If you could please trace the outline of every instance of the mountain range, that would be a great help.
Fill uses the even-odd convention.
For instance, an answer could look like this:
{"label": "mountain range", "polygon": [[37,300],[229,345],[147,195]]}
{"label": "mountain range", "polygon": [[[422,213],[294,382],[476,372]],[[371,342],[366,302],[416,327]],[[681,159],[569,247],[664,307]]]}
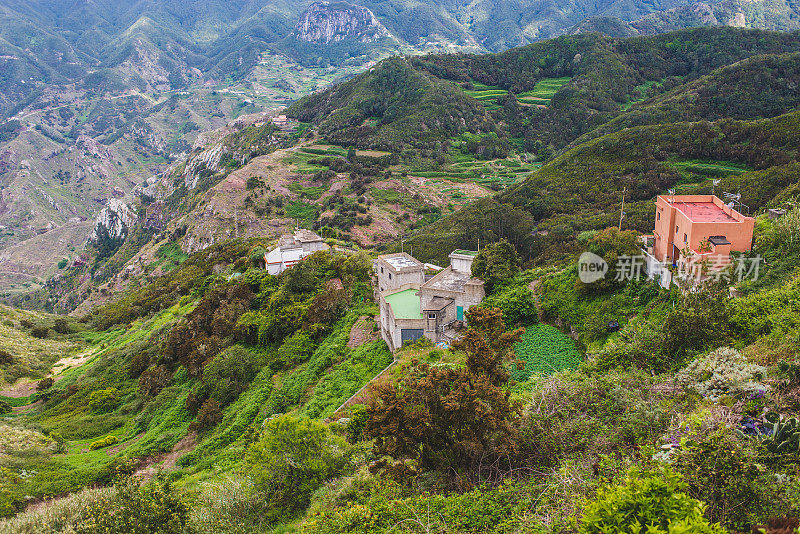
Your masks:
{"label": "mountain range", "polygon": [[[25,293],[40,286],[81,255],[95,219],[111,199],[137,204],[136,190],[157,182],[198,151],[218,142],[238,119],[252,124],[248,116],[280,108],[316,91],[318,95],[295,111],[298,119],[319,123],[319,132],[330,142],[392,152],[407,143],[402,136],[415,131],[418,147],[431,150],[442,132],[465,120],[473,133],[494,129],[495,94],[468,86],[474,82],[517,94],[532,90],[539,78],[590,80],[590,86],[569,82],[549,100],[520,99],[522,111],[504,115],[510,137],[526,140],[523,148],[545,159],[619,114],[620,107],[664,91],[698,75],[757,52],[757,43],[715,58],[697,48],[689,58],[676,53],[658,59],[670,68],[646,65],[652,58],[637,55],[630,42],[597,37],[596,32],[618,37],[652,34],[688,26],[734,25],[778,29],[795,29],[798,20],[792,4],[776,2],[739,3],[728,0],[707,4],[679,2],[464,2],[366,1],[361,3],[245,0],[227,2],[199,0],[179,5],[159,0],[130,2],[96,1],[5,0],[0,7],[0,115],[0,128],[0,289],[10,294]],[[427,58],[387,62],[376,72],[384,77],[372,82],[408,94],[406,85],[418,88],[420,96],[401,102],[377,86],[368,109],[341,91],[354,81],[340,86],[333,101],[326,102],[322,89],[363,72],[385,56],[401,54],[411,58],[421,53],[434,54]],[[481,65],[494,57],[515,61],[519,67],[512,83]],[[502,55],[435,55],[456,52],[497,52],[562,34],[572,34],[571,39],[548,41]],[[404,113],[403,121],[371,123],[371,116]],[[625,64],[619,84],[608,74],[622,55]],[[356,120],[347,114],[356,112],[362,125],[339,128],[335,120]],[[428,112],[445,104],[455,111],[439,118]],[[484,188],[464,192],[470,199],[486,196],[492,189]],[[462,92],[452,90],[451,83],[461,84]],[[536,61],[533,71],[522,62]],[[211,239],[203,234],[195,242]]]}

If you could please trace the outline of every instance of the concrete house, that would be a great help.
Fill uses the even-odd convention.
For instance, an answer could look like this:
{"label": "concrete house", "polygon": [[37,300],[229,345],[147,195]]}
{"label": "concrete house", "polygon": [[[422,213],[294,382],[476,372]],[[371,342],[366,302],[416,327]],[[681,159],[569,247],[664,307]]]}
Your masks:
{"label": "concrete house", "polygon": [[471,276],[471,265],[478,252],[457,250],[450,255],[451,265],[430,278],[425,275],[425,265],[408,254],[400,253],[379,256],[374,265],[376,280],[376,295],[380,308],[381,335],[393,351],[405,343],[415,341],[424,336],[434,342],[450,342],[457,338],[459,329],[465,325],[465,313],[472,306],[480,303],[485,295],[483,281]]}
{"label": "concrete house", "polygon": [[649,276],[662,275],[662,286],[665,279],[672,278],[665,265],[679,266],[682,262],[706,259],[723,263],[729,260],[731,251],[744,252],[751,250],[755,219],[743,215],[714,195],[662,195],[657,197],[654,230],[653,235],[642,236],[645,245],[644,250],[648,256],[647,267]]}
{"label": "concrete house", "polygon": [[278,246],[271,250],[265,254],[265,260],[266,268],[269,274],[276,275],[299,262],[307,256],[317,251],[326,250],[330,248],[320,236],[308,230],[298,228],[292,236],[287,235],[280,238]]}

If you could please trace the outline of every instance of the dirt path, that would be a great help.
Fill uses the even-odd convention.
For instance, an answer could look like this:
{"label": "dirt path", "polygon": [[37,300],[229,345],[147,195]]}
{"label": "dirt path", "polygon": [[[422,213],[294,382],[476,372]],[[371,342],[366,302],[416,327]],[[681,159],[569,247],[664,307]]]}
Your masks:
{"label": "dirt path", "polygon": [[[96,354],[93,350],[87,350],[79,354],[67,356],[57,361],[52,367],[50,372],[47,376],[53,378],[56,383],[64,371],[81,366],[92,357]],[[36,393],[37,380],[25,379],[23,378],[11,385],[0,389],[0,396],[15,398],[27,397]],[[15,411],[22,411],[21,408],[28,408],[23,406],[19,409],[15,408]]]}
{"label": "dirt path", "polygon": [[178,459],[185,454],[194,450],[197,444],[197,434],[194,432],[188,434],[174,445],[170,452],[153,457],[144,465],[135,472],[134,476],[143,480],[148,480],[152,478],[161,471],[167,472],[175,469]]}
{"label": "dirt path", "polygon": [[25,379],[19,379],[17,382],[0,390],[0,395],[12,398],[17,398],[26,397],[36,392],[36,383]]}
{"label": "dirt path", "polygon": [[361,316],[352,327],[347,345],[350,348],[354,348],[377,339],[377,334],[373,329],[374,321],[371,317],[365,316]]}

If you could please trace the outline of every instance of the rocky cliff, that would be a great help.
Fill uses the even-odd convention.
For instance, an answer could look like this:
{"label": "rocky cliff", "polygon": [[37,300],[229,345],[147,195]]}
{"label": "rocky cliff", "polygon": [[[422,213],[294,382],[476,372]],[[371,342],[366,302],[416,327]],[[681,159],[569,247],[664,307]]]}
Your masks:
{"label": "rocky cliff", "polygon": [[99,213],[96,219],[94,228],[90,234],[89,240],[97,242],[106,236],[112,240],[120,240],[125,238],[129,229],[136,223],[137,217],[131,208],[121,200],[115,199],[110,199],[107,204]]}
{"label": "rocky cliff", "polygon": [[306,42],[325,44],[347,40],[362,42],[373,42],[391,35],[368,8],[354,5],[344,2],[318,2],[313,4],[302,14],[294,32],[295,37]]}

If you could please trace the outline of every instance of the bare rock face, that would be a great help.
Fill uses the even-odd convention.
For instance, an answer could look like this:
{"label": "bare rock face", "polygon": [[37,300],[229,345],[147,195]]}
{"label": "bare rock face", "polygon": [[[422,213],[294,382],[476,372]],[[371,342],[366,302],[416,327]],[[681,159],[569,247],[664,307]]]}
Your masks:
{"label": "bare rock face", "polygon": [[320,43],[327,43],[351,40],[362,42],[373,42],[391,35],[388,31],[376,18],[368,8],[354,5],[344,2],[326,2],[314,2],[303,14],[295,28],[294,35],[299,39],[307,42]]}
{"label": "bare rock face", "polygon": [[128,231],[137,221],[137,216],[129,206],[119,199],[112,198],[108,200],[107,204],[99,213],[96,219],[95,226],[89,237],[90,241],[98,242],[106,236],[113,240],[124,240],[127,235]]}

